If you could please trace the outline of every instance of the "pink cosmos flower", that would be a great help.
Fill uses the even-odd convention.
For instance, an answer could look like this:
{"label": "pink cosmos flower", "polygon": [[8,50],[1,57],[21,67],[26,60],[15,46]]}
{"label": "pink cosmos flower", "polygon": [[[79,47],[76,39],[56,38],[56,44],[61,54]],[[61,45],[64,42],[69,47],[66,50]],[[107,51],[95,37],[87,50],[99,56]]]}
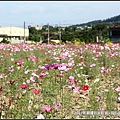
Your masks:
{"label": "pink cosmos flower", "polygon": [[66,72],[72,69],[69,68],[66,68],[64,71]]}
{"label": "pink cosmos flower", "polygon": [[103,108],[99,108],[100,109],[97,109],[101,111],[105,109]]}
{"label": "pink cosmos flower", "polygon": [[67,87],[69,88],[75,88],[75,84],[73,82],[72,84]]}
{"label": "pink cosmos flower", "polygon": [[16,81],[11,81],[11,80],[6,83],[8,84],[12,84]]}
{"label": "pink cosmos flower", "polygon": [[40,77],[35,73],[32,73],[32,76],[36,77],[35,76],[38,78]]}
{"label": "pink cosmos flower", "polygon": [[43,70],[47,69],[45,67],[45,66],[38,65],[40,66],[37,67]]}
{"label": "pink cosmos flower", "polygon": [[20,84],[20,88],[24,89],[24,88],[28,87],[28,84],[22,84],[21,86]]}
{"label": "pink cosmos flower", "polygon": [[64,88],[71,88],[69,89],[75,88],[75,84],[70,84],[72,85],[66,85],[62,87]]}
{"label": "pink cosmos flower", "polygon": [[70,76],[69,79],[70,80],[74,79],[74,77],[72,76]]}
{"label": "pink cosmos flower", "polygon": [[23,93],[26,93],[27,91],[28,90],[24,90]]}
{"label": "pink cosmos flower", "polygon": [[21,63],[17,63],[17,64],[20,68],[21,64]]}
{"label": "pink cosmos flower", "polygon": [[13,66],[12,66],[7,69],[11,72],[15,71],[14,70]]}
{"label": "pink cosmos flower", "polygon": [[0,78],[4,78],[4,75],[2,74],[1,73]]}
{"label": "pink cosmos flower", "polygon": [[78,87],[82,85],[80,84],[79,82],[77,85]]}
{"label": "pink cosmos flower", "polygon": [[45,106],[41,109],[45,112],[50,112],[52,110],[52,106],[49,106],[47,105]]}
{"label": "pink cosmos flower", "polygon": [[60,102],[58,105],[58,102],[55,106],[56,111],[58,111],[58,109],[62,107],[62,104]]}
{"label": "pink cosmos flower", "polygon": [[20,64],[24,63],[22,59],[20,59],[19,62]]}
{"label": "pink cosmos flower", "polygon": [[34,89],[33,92],[35,94],[39,94],[40,92],[40,90],[38,90]]}
{"label": "pink cosmos flower", "polygon": [[29,70],[27,70],[23,73],[27,74],[31,71]]}
{"label": "pink cosmos flower", "polygon": [[29,62],[30,61],[30,57],[26,56],[26,58]]}
{"label": "pink cosmos flower", "polygon": [[69,67],[74,66],[74,63],[70,62],[68,64]]}
{"label": "pink cosmos flower", "polygon": [[65,66],[60,66],[57,68],[61,71],[64,71],[68,68]]}
{"label": "pink cosmos flower", "polygon": [[57,60],[62,60],[67,58],[69,56],[63,55],[61,55],[57,57],[53,56],[52,59]]}
{"label": "pink cosmos flower", "polygon": [[101,96],[97,96],[95,97],[97,100],[98,103],[101,99]]}
{"label": "pink cosmos flower", "polygon": [[27,83],[30,83],[30,80],[26,80]]}
{"label": "pink cosmos flower", "polygon": [[36,119],[45,119],[45,117],[41,114],[39,114]]}
{"label": "pink cosmos flower", "polygon": [[93,64],[90,65],[90,67],[93,67],[97,65],[93,63]]}
{"label": "pink cosmos flower", "polygon": [[70,75],[69,80],[73,85],[76,81],[73,76],[71,76]]}
{"label": "pink cosmos flower", "polygon": [[31,76],[30,79],[33,83],[34,81],[35,83],[34,76]]}
{"label": "pink cosmos flower", "polygon": [[80,88],[79,87],[75,87],[73,90],[75,93],[79,92]]}
{"label": "pink cosmos flower", "polygon": [[14,58],[11,58],[11,61],[14,61]]}
{"label": "pink cosmos flower", "polygon": [[32,61],[36,61],[37,59],[34,55],[32,58]]}
{"label": "pink cosmos flower", "polygon": [[119,92],[120,92],[120,86],[118,86],[115,90]]}

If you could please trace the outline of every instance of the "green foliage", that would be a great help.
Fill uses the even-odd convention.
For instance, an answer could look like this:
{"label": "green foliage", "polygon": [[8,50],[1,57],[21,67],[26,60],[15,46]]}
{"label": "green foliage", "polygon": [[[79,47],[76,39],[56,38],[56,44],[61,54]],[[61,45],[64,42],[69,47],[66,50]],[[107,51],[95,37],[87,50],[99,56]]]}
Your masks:
{"label": "green foliage", "polygon": [[103,41],[106,43],[110,43],[110,38],[108,38]]}
{"label": "green foliage", "polygon": [[[76,41],[81,41],[86,43],[89,42],[94,42],[96,36],[98,36],[100,41],[105,40],[109,38],[109,29],[106,24],[95,24],[97,25],[93,25],[91,28],[85,27],[84,29],[80,29],[73,25],[74,26],[68,26],[63,29],[62,27],[54,26],[56,27],[50,26],[49,27],[49,34],[50,40],[52,39],[56,40],[54,39],[59,39],[60,36],[59,31],[60,29],[61,33],[61,38],[62,42],[70,41],[73,42],[76,40],[74,39],[80,39]],[[32,41],[39,42],[40,40],[41,37],[42,39],[43,40],[48,39],[48,25],[44,25],[41,30],[38,30],[34,28],[29,28],[29,40],[34,40]]]}
{"label": "green foliage", "polygon": [[73,42],[80,42],[80,39],[79,38],[75,38],[74,37]]}
{"label": "green foliage", "polygon": [[39,30],[38,30],[33,27],[29,28],[29,33],[30,31],[29,36],[29,40],[37,42],[41,41],[40,40],[41,34],[40,36]]}
{"label": "green foliage", "polygon": [[10,43],[10,40],[9,42],[7,37],[6,35],[0,43],[6,43],[6,44]]}
{"label": "green foliage", "polygon": [[[114,16],[114,17],[103,20],[96,20],[86,23],[74,25],[68,26],[66,26],[63,30],[61,26],[60,27],[58,26],[52,27],[54,26],[49,25],[50,37],[50,39],[59,39],[59,34],[58,32],[60,28],[61,32],[61,36],[62,42],[64,42],[69,41],[74,42],[73,38],[78,38],[82,41],[87,43],[88,42],[94,42],[94,38],[99,35],[100,41],[105,41],[106,43],[106,41],[109,37],[109,26],[116,25],[116,26],[120,25],[120,15],[117,16]],[[34,28],[29,28],[29,32],[30,32],[29,36],[29,40],[38,41],[40,36],[43,39],[47,39],[48,37],[48,25],[44,25],[41,30],[37,30]],[[83,27],[85,29],[82,29]],[[87,27],[92,27],[90,28]],[[82,28],[80,28],[81,26]]]}

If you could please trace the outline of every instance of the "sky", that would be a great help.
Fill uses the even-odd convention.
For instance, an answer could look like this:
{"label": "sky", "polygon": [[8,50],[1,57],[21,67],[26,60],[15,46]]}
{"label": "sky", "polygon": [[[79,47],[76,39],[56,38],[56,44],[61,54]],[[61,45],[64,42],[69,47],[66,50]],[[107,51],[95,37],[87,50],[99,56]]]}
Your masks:
{"label": "sky", "polygon": [[37,25],[42,25],[40,26],[47,25],[49,22],[49,25],[55,26],[57,25],[66,26],[80,24],[89,22],[95,20],[102,20],[113,17],[119,15],[120,15],[120,1],[0,1],[0,26],[14,26],[23,27],[25,21],[25,26],[32,25],[36,26]]}

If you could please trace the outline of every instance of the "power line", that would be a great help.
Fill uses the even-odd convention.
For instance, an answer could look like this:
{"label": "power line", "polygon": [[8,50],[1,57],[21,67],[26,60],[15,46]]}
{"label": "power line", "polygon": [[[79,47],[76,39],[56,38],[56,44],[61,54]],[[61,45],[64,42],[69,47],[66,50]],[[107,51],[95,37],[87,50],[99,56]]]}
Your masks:
{"label": "power line", "polygon": [[[62,26],[62,25],[65,26],[69,26],[74,24],[59,24]],[[55,26],[53,25],[58,26],[60,25],[57,24],[49,24]]]}

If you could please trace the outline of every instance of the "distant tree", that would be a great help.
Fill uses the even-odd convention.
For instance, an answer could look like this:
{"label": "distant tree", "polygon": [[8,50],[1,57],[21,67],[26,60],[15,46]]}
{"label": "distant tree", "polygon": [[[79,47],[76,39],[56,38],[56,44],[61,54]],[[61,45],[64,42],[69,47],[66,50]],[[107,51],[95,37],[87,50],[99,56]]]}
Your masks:
{"label": "distant tree", "polygon": [[33,27],[29,28],[29,40],[33,41],[38,42],[40,41],[41,35],[40,31],[35,28],[36,27]]}
{"label": "distant tree", "polygon": [[3,39],[0,43],[6,43],[7,44],[11,42],[9,40],[8,42],[8,37],[6,36],[5,35]]}
{"label": "distant tree", "polygon": [[29,28],[29,33],[34,34],[38,34],[38,30],[34,27],[30,27],[32,28]]}
{"label": "distant tree", "polygon": [[[49,33],[50,39],[59,39],[59,28],[61,32],[61,39],[63,42],[68,41],[69,41],[73,42],[75,38],[77,38],[82,42],[93,42],[96,36],[97,36],[103,40],[109,38],[109,28],[106,27],[109,25],[101,22],[103,21],[99,20],[95,20],[97,21],[89,22],[89,24],[86,24],[84,23],[83,25],[84,29],[77,29],[78,25],[68,26],[67,26],[63,29],[58,26],[52,27],[54,26],[49,25]],[[41,36],[42,40],[47,40],[48,38],[48,25],[44,25],[41,30],[37,30],[34,28],[30,28],[29,31],[30,31],[29,34],[29,39],[35,41],[39,41]],[[84,27],[85,26],[88,25],[90,27],[92,26],[92,28],[85,27],[87,28]]]}

